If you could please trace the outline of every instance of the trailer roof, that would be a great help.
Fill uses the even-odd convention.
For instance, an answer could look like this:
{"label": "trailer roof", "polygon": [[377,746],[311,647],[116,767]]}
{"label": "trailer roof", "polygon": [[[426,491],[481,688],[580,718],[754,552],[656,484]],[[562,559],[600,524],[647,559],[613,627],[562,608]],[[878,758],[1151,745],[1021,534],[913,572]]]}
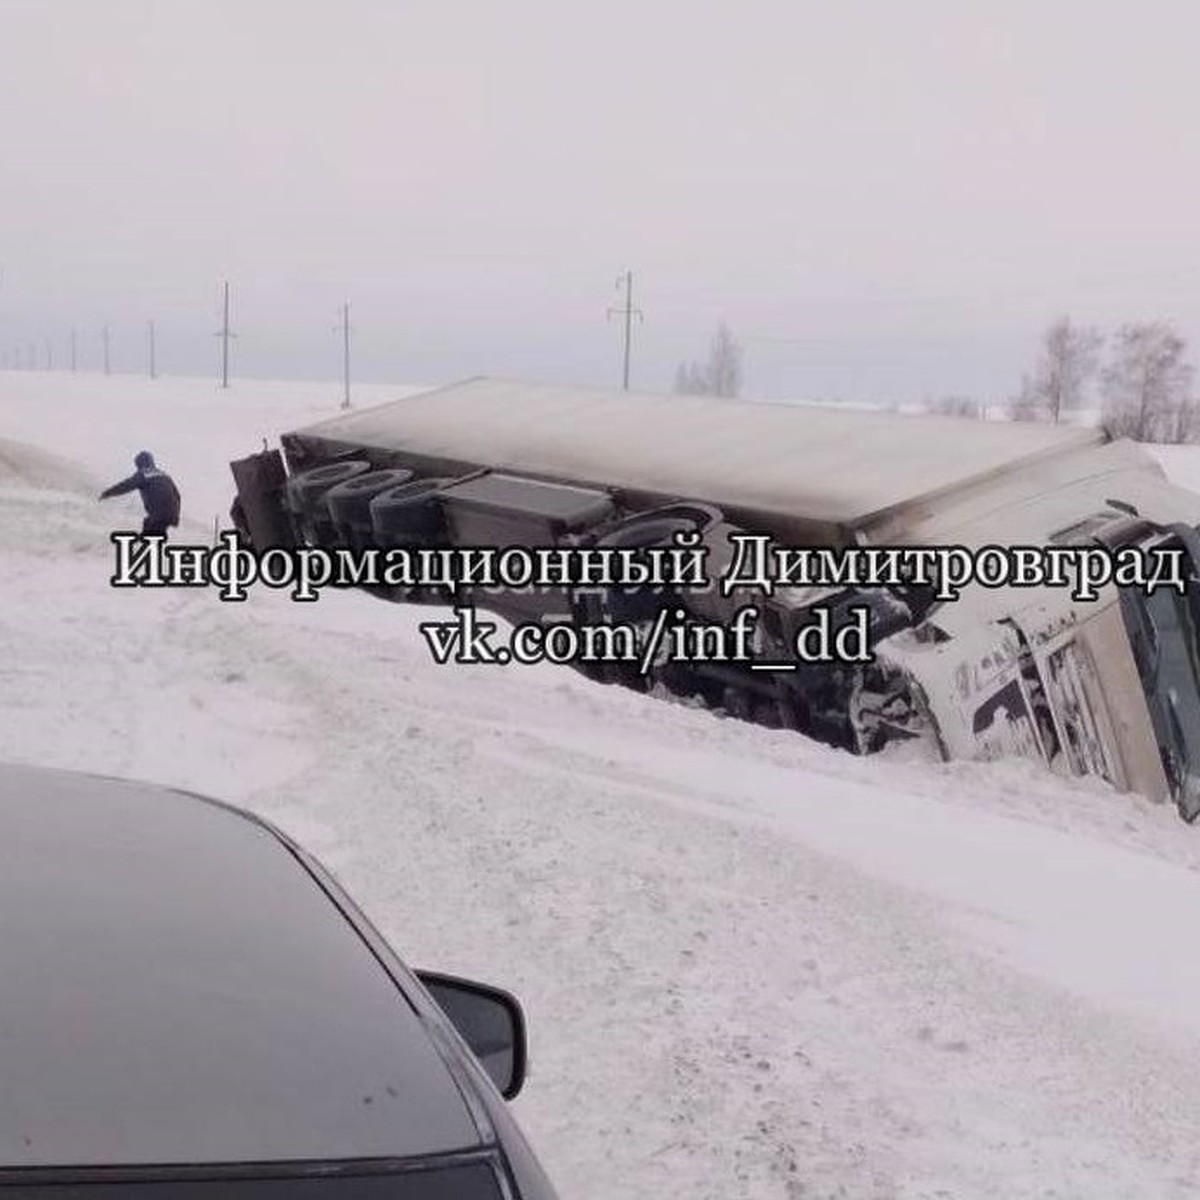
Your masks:
{"label": "trailer roof", "polygon": [[671,494],[819,522],[853,526],[901,504],[951,491],[1019,463],[1030,463],[1104,441],[1099,430],[894,414],[700,396],[642,394],[480,377],[337,417],[296,432],[337,442],[575,480],[612,487]]}

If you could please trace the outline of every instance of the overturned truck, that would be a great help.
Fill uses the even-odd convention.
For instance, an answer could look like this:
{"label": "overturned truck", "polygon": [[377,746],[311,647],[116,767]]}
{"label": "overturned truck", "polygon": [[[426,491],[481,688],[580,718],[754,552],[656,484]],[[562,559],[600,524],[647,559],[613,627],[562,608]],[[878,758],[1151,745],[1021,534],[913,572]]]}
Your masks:
{"label": "overturned truck", "polygon": [[[872,753],[898,741],[925,740],[945,759],[1029,755],[1064,773],[1099,775],[1119,788],[1174,803],[1189,822],[1200,813],[1200,496],[1170,484],[1146,451],[1096,430],[957,420],[686,396],[657,396],[475,379],[281,434],[280,447],[233,462],[238,529],[255,550],[306,546],[361,558],[352,576],[388,599],[489,611],[522,631],[568,631],[562,659],[597,679],[690,697],[737,717],[796,730],[856,753]],[[376,577],[360,561],[413,565],[449,550],[474,563],[459,580],[416,578],[405,567]],[[535,550],[556,568],[551,578],[497,580],[479,566],[503,556],[529,563]],[[704,559],[705,579],[669,575],[686,557]],[[627,642],[580,634],[627,631]]]}

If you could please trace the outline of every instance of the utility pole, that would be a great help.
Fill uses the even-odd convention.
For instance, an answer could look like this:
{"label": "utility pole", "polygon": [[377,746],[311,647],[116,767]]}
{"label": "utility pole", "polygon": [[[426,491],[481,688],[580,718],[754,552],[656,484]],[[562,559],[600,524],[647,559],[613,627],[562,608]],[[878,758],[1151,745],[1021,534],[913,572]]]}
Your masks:
{"label": "utility pole", "polygon": [[224,287],[222,341],[222,387],[228,389],[228,357],[229,335],[229,283],[225,280]]}
{"label": "utility pole", "polygon": [[27,342],[28,348],[28,357],[29,369],[37,370],[37,349],[35,341],[31,340]]}
{"label": "utility pole", "polygon": [[53,362],[52,347],[51,340],[47,338],[44,343],[45,349],[46,369],[48,370],[52,369]]}
{"label": "utility pole", "polygon": [[71,368],[72,372],[76,372],[77,368],[77,336],[76,331],[73,327],[71,331],[70,344]]}
{"label": "utility pole", "polygon": [[343,334],[343,363],[344,395],[341,408],[350,408],[350,338],[349,301],[346,301],[343,306],[341,316],[341,323],[334,327],[334,331]]}
{"label": "utility pole", "polygon": [[616,286],[619,290],[624,284],[625,292],[625,305],[621,308],[608,308],[608,317],[621,314],[624,318],[624,347],[623,390],[629,390],[631,338],[631,322],[635,314],[641,322],[643,315],[641,311],[632,305],[632,271],[627,271],[618,277]]}
{"label": "utility pole", "polygon": [[104,370],[106,375],[111,374],[110,359],[110,332],[108,324],[103,326],[102,337],[104,348]]}
{"label": "utility pole", "polygon": [[230,294],[229,283],[225,280],[223,288],[223,320],[222,329],[215,335],[222,339],[222,388],[228,388],[229,350],[229,340],[238,336],[230,330]]}
{"label": "utility pole", "polygon": [[156,379],[155,338],[155,323],[152,318],[148,323],[149,363],[149,375],[151,379]]}

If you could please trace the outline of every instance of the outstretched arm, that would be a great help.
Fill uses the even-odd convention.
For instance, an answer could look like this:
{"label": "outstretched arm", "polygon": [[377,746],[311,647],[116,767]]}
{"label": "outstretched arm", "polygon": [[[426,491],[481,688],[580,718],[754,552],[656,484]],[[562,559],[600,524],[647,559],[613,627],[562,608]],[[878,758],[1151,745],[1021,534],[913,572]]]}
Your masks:
{"label": "outstretched arm", "polygon": [[133,491],[139,486],[139,477],[136,473],[104,490],[100,495],[101,500]]}

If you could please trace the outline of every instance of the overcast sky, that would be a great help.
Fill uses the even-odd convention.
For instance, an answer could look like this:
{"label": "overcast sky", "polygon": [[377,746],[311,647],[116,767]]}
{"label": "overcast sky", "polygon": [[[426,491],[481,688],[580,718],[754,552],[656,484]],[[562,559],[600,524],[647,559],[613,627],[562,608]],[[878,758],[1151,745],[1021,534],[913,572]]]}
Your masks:
{"label": "overcast sky", "polygon": [[59,366],[74,326],[82,366],[100,366],[102,325],[110,325],[113,370],[144,369],[147,319],[156,319],[161,369],[198,374],[216,369],[221,280],[232,281],[235,372],[330,379],[339,375],[338,306],[351,300],[356,375],[416,383],[486,373],[607,385],[621,382],[621,322],[605,320],[622,270],[635,272],[634,386],[668,390],[680,359],[704,357],[714,325],[725,317],[746,349],[746,394],[905,400],[956,392],[997,399],[1016,389],[1042,327],[1060,312],[1110,328],[1122,320],[1171,319],[1200,356],[1200,5],[1191,0],[838,0],[837,4],[792,0],[544,0],[0,0],[0,356],[50,343]]}

